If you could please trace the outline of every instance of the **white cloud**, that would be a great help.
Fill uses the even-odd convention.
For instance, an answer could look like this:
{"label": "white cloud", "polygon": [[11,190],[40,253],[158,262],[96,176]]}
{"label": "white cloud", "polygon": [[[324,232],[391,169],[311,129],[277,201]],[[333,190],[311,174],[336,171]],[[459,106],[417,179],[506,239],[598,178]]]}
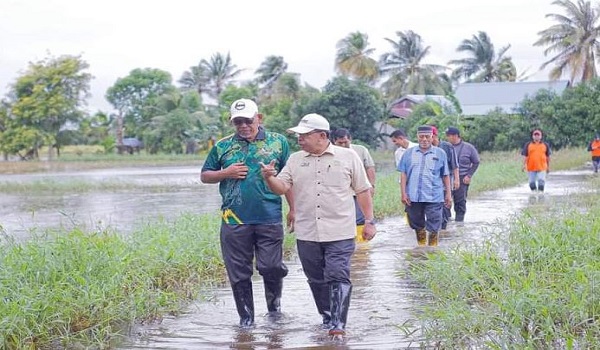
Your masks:
{"label": "white cloud", "polygon": [[[441,0],[395,1],[372,0],[367,2],[310,0],[300,1],[259,0],[255,1],[227,0],[209,2],[176,0],[168,1],[113,0],[93,1],[59,0],[1,0],[0,5],[0,95],[5,95],[8,86],[27,66],[28,62],[64,54],[81,55],[90,65],[90,72],[93,76],[91,107],[106,110],[112,108],[104,99],[105,91],[120,77],[127,75],[131,69],[149,67],[163,69],[171,73],[175,81],[191,66],[217,52],[230,52],[234,63],[247,71],[244,76],[249,79],[267,55],[282,55],[289,65],[289,71],[300,73],[305,82],[320,88],[334,75],[334,60],[337,41],[354,31],[366,32],[377,57],[391,48],[384,38],[396,39],[396,31],[412,30],[421,35],[426,45],[431,46],[430,63],[443,64],[459,56],[454,52],[460,41],[480,31],[487,32],[496,46],[513,45],[509,51],[519,71],[527,69],[534,74],[544,60],[542,48],[533,46],[538,32],[551,24],[544,15],[560,11],[547,0],[506,0],[502,1],[474,0],[445,1]],[[545,72],[532,75],[533,81],[546,79]]]}

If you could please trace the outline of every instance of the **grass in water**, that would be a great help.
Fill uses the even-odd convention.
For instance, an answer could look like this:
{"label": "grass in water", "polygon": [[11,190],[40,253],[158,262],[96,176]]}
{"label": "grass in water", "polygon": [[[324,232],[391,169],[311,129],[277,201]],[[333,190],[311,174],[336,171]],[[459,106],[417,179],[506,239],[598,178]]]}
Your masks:
{"label": "grass in water", "polygon": [[539,349],[588,349],[600,347],[600,299],[597,294],[600,289],[600,242],[597,235],[600,230],[600,204],[596,193],[573,196],[568,203],[554,203],[541,209],[528,210],[511,224],[507,233],[500,234],[476,247],[463,248],[431,255],[428,260],[414,264],[410,269],[412,276],[429,290],[433,298],[430,304],[419,312],[419,321],[427,339],[444,348]]}
{"label": "grass in water", "polygon": [[202,288],[225,281],[215,222],[207,216],[185,215],[173,222],[157,222],[144,227],[126,238],[107,231],[88,233],[77,230],[64,233],[59,232],[22,243],[5,241],[0,250],[0,312],[3,316],[0,325],[0,347],[6,349],[33,349],[53,344],[63,346],[76,343],[86,344],[102,344],[115,337],[126,323],[151,321],[167,313],[175,313],[192,299],[197,297]]}

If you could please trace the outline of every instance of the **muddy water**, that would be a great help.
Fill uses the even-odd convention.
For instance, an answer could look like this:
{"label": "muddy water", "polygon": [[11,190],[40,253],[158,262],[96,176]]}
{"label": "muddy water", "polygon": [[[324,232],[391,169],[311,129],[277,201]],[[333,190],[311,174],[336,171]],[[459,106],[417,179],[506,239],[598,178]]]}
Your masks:
{"label": "muddy water", "polygon": [[[420,305],[427,301],[427,293],[403,274],[409,267],[409,260],[423,257],[421,249],[417,248],[414,234],[407,226],[402,217],[385,219],[378,227],[379,233],[375,240],[358,246],[352,265],[352,279],[354,287],[348,321],[346,341],[335,343],[329,340],[324,331],[319,329],[320,317],[317,313],[298,260],[294,258],[287,262],[290,272],[284,283],[284,294],[281,302],[286,317],[275,323],[264,317],[266,310],[260,278],[254,278],[254,292],[257,317],[256,328],[249,331],[240,331],[236,325],[238,320],[230,290],[227,286],[210,291],[210,301],[193,303],[181,316],[165,318],[161,323],[135,328],[131,337],[118,349],[371,349],[390,349],[419,348],[419,332],[407,336],[399,325],[409,325]],[[553,173],[548,177],[547,192],[542,195],[532,195],[526,185],[487,193],[469,200],[466,222],[459,226],[452,222],[446,235],[442,236],[439,249],[449,249],[455,246],[483,241],[494,231],[500,230],[511,220],[511,215],[530,205],[548,205],[565,199],[569,194],[582,190],[582,184],[589,175],[589,171]]]}
{"label": "muddy water", "polygon": [[200,168],[196,166],[184,167],[138,168],[111,169],[80,172],[65,172],[18,175],[0,175],[0,183],[6,184],[67,183],[77,183],[98,185],[103,182],[109,189],[111,185],[120,186],[132,185],[128,191],[93,191],[81,193],[0,193],[0,226],[10,235],[18,239],[27,237],[33,232],[62,227],[67,229],[75,226],[96,229],[110,228],[126,234],[143,222],[161,217],[168,219],[178,216],[183,212],[198,213],[212,212],[218,209],[220,204],[216,186],[201,184],[199,177]]}
{"label": "muddy water", "polygon": [[[377,349],[418,348],[419,334],[406,335],[400,325],[410,325],[420,305],[428,301],[428,294],[406,276],[410,260],[422,258],[422,249],[417,248],[414,234],[407,226],[402,217],[384,219],[378,226],[378,235],[374,241],[359,246],[353,258],[352,277],[354,288],[347,329],[348,335],[344,344],[332,343],[319,327],[320,317],[317,312],[297,258],[293,257],[287,262],[290,272],[284,283],[282,304],[285,315],[282,320],[271,322],[264,315],[266,311],[261,280],[255,275],[254,292],[257,317],[255,330],[239,331],[234,303],[228,286],[208,291],[209,301],[197,301],[176,317],[166,317],[161,323],[134,328],[130,337],[120,345],[119,349]],[[136,185],[129,191],[93,192],[77,194],[0,194],[0,224],[6,233],[16,237],[25,238],[33,231],[66,226],[110,227],[126,234],[140,223],[161,216],[168,219],[178,217],[182,212],[201,213],[216,211],[220,203],[217,186],[200,184],[198,167],[177,167],[171,168],[121,169],[66,173],[52,173],[25,175],[0,175],[0,183],[16,183],[43,181],[122,182]],[[444,250],[459,245],[482,242],[494,231],[501,230],[515,213],[530,205],[551,205],[580,190],[590,170],[549,174],[546,194],[542,195],[531,195],[527,185],[482,194],[469,200],[466,221],[462,226],[451,223],[447,234],[441,237],[439,249]]]}

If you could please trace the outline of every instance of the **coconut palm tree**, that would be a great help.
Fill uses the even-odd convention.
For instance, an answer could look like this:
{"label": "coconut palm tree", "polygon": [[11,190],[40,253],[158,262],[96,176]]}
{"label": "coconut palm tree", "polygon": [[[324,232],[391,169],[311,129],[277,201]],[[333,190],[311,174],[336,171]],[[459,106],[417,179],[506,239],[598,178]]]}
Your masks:
{"label": "coconut palm tree", "polygon": [[600,48],[600,44],[598,40],[600,36],[600,29],[598,25],[599,11],[597,7],[593,7],[589,1],[578,0],[577,2],[566,0],[558,0],[551,3],[564,8],[565,14],[549,14],[545,16],[559,22],[538,33],[540,38],[533,44],[537,46],[545,46],[544,55],[554,54],[549,60],[542,64],[541,70],[551,64],[555,64],[549,75],[552,80],[559,79],[566,71],[569,75],[571,83],[578,79],[586,81],[598,76],[595,62],[597,53]]}
{"label": "coconut palm tree", "polygon": [[288,65],[284,60],[282,56],[271,55],[271,56],[266,57],[259,67],[254,73],[258,76],[256,80],[259,84],[264,84],[264,89],[268,90],[279,77],[287,71]]}
{"label": "coconut palm tree", "polygon": [[192,66],[189,71],[185,71],[182,76],[178,81],[181,85],[184,90],[189,90],[193,89],[200,94],[208,92],[208,88],[209,78],[207,71],[201,63],[196,66]]}
{"label": "coconut palm tree", "polygon": [[335,63],[336,71],[340,74],[349,77],[371,82],[377,79],[379,73],[377,61],[369,56],[374,52],[374,48],[369,48],[368,35],[360,32],[354,32],[337,42],[337,51]]}
{"label": "coconut palm tree", "polygon": [[397,31],[398,40],[394,40],[389,38],[384,39],[393,46],[393,51],[384,53],[379,60],[380,71],[383,76],[388,76],[387,80],[382,83],[382,88],[387,96],[391,98],[396,98],[405,94],[445,94],[450,88],[449,84],[443,79],[444,71],[448,69],[443,65],[427,64],[423,63],[430,50],[430,46],[424,47],[421,36],[410,30],[405,32]]}
{"label": "coconut palm tree", "polygon": [[457,80],[464,79],[469,82],[515,81],[517,78],[517,71],[511,57],[505,56],[506,52],[510,49],[510,45],[503,47],[496,53],[494,46],[489,36],[484,31],[479,31],[477,35],[473,35],[472,39],[464,39],[457,48],[457,52],[463,52],[469,54],[470,57],[450,61],[449,64],[457,66],[452,75]]}
{"label": "coconut palm tree", "polygon": [[220,53],[217,53],[212,55],[209,61],[203,59],[200,64],[206,72],[208,78],[209,94],[213,98],[217,99],[227,84],[233,82],[236,77],[244,70],[240,69],[237,69],[237,65],[233,64],[229,52],[226,56]]}

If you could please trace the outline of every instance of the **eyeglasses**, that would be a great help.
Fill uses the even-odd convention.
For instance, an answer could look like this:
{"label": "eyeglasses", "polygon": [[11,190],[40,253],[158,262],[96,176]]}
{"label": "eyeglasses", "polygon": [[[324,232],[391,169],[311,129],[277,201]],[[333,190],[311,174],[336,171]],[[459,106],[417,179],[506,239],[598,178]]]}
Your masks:
{"label": "eyeglasses", "polygon": [[250,125],[254,123],[254,118],[250,118],[238,117],[232,120],[234,125],[237,126],[241,126],[245,124],[246,125]]}

